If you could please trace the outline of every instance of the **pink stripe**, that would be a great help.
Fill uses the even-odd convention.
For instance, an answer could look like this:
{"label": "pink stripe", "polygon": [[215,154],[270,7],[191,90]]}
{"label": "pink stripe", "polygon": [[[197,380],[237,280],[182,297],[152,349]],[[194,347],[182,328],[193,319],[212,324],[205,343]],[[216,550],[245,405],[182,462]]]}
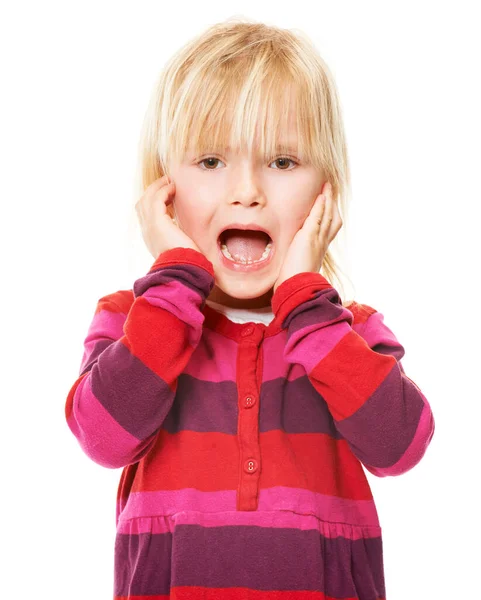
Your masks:
{"label": "pink stripe", "polygon": [[[203,336],[184,371],[188,375],[203,381],[215,382],[236,380],[236,360],[238,349],[238,343],[207,328],[204,328]],[[297,363],[292,364],[282,361],[264,360],[263,383],[281,378],[292,381],[307,374],[305,369]],[[283,356],[286,340],[286,331],[282,330],[279,334],[265,338],[263,344],[263,353],[265,357],[272,356]],[[213,361],[211,356],[221,356],[225,359],[221,361]],[[362,324],[351,328],[357,332],[362,331]],[[316,354],[318,349],[319,344],[316,344]]]}
{"label": "pink stripe", "polygon": [[[238,343],[222,336],[212,330],[205,328],[200,342],[183,372],[199,380],[213,382],[236,380],[236,360],[238,349]],[[281,361],[264,360],[263,376],[262,381],[263,383],[282,378],[292,381],[307,374],[305,370],[299,363],[290,364],[286,361]],[[276,335],[265,338],[263,345],[263,350],[264,357],[275,356],[283,356],[286,341],[286,331],[282,332]],[[224,360],[220,361],[213,361],[211,356],[222,356]]]}
{"label": "pink stripe", "polygon": [[[139,445],[139,440],[119,425],[93,394],[90,384],[91,377],[89,373],[80,382],[75,392],[72,412],[67,422],[71,430],[77,439],[84,452],[95,462],[102,466],[109,468],[118,468],[118,464],[123,463],[124,459],[129,460],[134,449],[139,453],[142,449]],[[144,449],[152,442],[151,437],[145,441]],[[116,457],[113,464],[111,458]]]}
{"label": "pink stripe", "polygon": [[[260,490],[257,511],[288,511],[303,516],[313,516],[323,521],[343,523],[349,525],[368,527],[379,527],[377,511],[373,500],[352,500],[316,493],[305,489],[280,486]],[[131,492],[124,510],[120,515],[119,522],[134,518],[167,515],[171,516],[179,512],[222,513],[225,519],[227,511],[237,513],[236,501],[237,497],[236,490],[228,490],[216,492],[202,492],[193,488],[176,490]]]}
{"label": "pink stripe", "polygon": [[362,332],[358,332],[366,341],[371,348],[375,345],[380,344],[388,346],[400,346],[400,344],[393,332],[386,325],[383,321],[385,316],[379,312],[377,312],[370,315],[366,322],[359,327]]}
{"label": "pink stripe", "polygon": [[[228,338],[214,332],[209,329],[204,328],[202,339],[194,351],[189,361],[183,371],[183,373],[202,381],[216,382],[236,380],[236,361],[238,349],[238,343]],[[213,360],[213,356],[222,356],[222,360]]]}
{"label": "pink stripe", "polygon": [[87,336],[84,341],[84,350],[79,373],[83,371],[88,360],[94,349],[97,342],[104,339],[108,339],[115,340],[120,339],[124,334],[122,329],[126,319],[126,315],[122,313],[116,313],[103,309],[94,315],[89,327]]}
{"label": "pink stripe", "polygon": [[365,465],[366,469],[375,475],[380,477],[400,475],[411,469],[420,462],[425,453],[433,435],[435,426],[432,412],[429,403],[418,387],[417,389],[424,402],[424,405],[415,435],[411,443],[399,461],[392,466],[387,468],[377,468]]}
{"label": "pink stripe", "polygon": [[193,290],[179,281],[175,280],[164,284],[150,287],[142,294],[142,298],[148,301],[151,305],[162,308],[169,312],[180,320],[190,326],[188,329],[188,343],[192,346],[196,346],[199,341],[202,334],[202,326],[205,318],[198,307],[201,302],[201,296]]}
{"label": "pink stripe", "polygon": [[[306,375],[306,372],[303,366],[297,363],[291,364],[284,360],[264,360],[262,381],[264,382],[283,378],[290,382]],[[286,344],[287,332],[284,330],[276,335],[265,339],[263,346],[264,357],[274,356],[279,357],[283,356]]]}
{"label": "pink stripe", "polygon": [[239,511],[212,513],[204,513],[193,511],[187,511],[179,512],[169,516],[159,516],[143,517],[120,521],[117,528],[117,533],[127,534],[156,533],[173,533],[176,526],[183,525],[199,525],[203,527],[244,526],[254,526],[266,528],[286,528],[302,530],[317,530],[325,537],[331,538],[342,537],[352,540],[375,537],[380,537],[382,532],[380,526],[364,526],[350,525],[343,523],[333,523],[322,521],[311,515],[300,515],[285,511],[274,512],[273,511]]}
{"label": "pink stripe", "polygon": [[299,350],[297,345],[302,339],[303,365],[309,375],[315,366],[338,344],[340,340],[350,333],[352,330],[351,326],[345,321],[339,321],[329,327],[327,321],[321,329],[320,324],[315,324],[301,328],[294,332],[287,342],[284,354],[287,360],[290,362],[296,363],[295,357]]}

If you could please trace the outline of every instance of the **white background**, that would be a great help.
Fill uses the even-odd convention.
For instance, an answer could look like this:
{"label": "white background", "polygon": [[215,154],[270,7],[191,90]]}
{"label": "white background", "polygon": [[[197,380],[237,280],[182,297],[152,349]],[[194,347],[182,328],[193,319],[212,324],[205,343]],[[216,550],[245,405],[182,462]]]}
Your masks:
{"label": "white background", "polygon": [[121,471],[103,468],[86,458],[67,426],[64,411],[67,394],[78,375],[84,340],[99,297],[131,286],[154,262],[132,225],[133,189],[138,135],[150,92],[163,64],[182,44],[211,24],[236,15],[287,28],[300,28],[312,39],[334,73],[342,102],[353,180],[353,201],[343,264],[355,286],[355,299],[378,309],[405,348],[404,368],[430,401],[437,428],[424,459],[403,476],[379,479],[368,473],[383,530],[387,600],[416,600],[480,597],[479,570],[479,458],[480,349],[479,301],[480,138],[480,21],[475,2],[234,2],[205,3],[90,1],[77,2],[17,2],[2,10],[0,36],[2,92],[0,96],[2,293],[2,447],[2,597],[105,600],[112,597],[116,490]]}

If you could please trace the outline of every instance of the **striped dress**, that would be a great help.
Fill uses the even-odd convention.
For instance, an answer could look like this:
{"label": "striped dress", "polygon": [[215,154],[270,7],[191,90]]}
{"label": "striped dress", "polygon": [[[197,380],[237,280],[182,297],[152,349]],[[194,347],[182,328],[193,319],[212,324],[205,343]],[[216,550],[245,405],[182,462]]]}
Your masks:
{"label": "striped dress", "polygon": [[414,467],[423,457],[434,432],[434,420],[428,401],[400,364],[405,351],[376,309],[355,302],[346,309],[337,292],[320,273],[301,272],[280,284],[272,298],[272,321],[237,323],[206,302],[215,282],[213,264],[200,252],[187,248],[175,248],[161,253],[146,275],[134,281],[133,290],[121,290],[99,299],[85,342],[79,376],[68,393],[65,410],[67,424],[85,454],[95,463],[110,469],[122,468],[117,494],[113,584],[113,600],[221,600],[377,600],[386,598],[381,526],[364,468],[378,477],[399,475]]}

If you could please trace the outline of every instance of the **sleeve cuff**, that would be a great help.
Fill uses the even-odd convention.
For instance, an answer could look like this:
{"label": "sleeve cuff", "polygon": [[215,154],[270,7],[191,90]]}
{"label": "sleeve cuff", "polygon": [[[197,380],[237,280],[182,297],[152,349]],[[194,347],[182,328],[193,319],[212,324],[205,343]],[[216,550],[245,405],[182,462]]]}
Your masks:
{"label": "sleeve cuff", "polygon": [[320,273],[308,272],[303,272],[295,275],[282,282],[276,290],[271,299],[272,311],[276,317],[281,317],[282,321],[296,307],[306,301],[311,299],[316,292],[332,287],[331,283]]}
{"label": "sleeve cuff", "polygon": [[190,264],[204,269],[213,277],[215,277],[213,265],[204,254],[192,248],[182,247],[176,247],[162,252],[156,259],[152,265],[149,272],[150,272],[164,266],[175,264]]}

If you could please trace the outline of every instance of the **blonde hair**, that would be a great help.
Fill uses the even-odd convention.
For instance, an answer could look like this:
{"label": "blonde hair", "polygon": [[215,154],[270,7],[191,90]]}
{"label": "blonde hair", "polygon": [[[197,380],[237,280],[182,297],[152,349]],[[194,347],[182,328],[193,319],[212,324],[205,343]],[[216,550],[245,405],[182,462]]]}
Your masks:
{"label": "blonde hair", "polygon": [[[350,194],[350,172],[340,102],[334,79],[329,69],[311,42],[301,31],[283,29],[243,18],[233,17],[223,22],[215,24],[180,48],[165,65],[154,87],[144,120],[139,141],[135,203],[152,182],[167,173],[170,160],[180,160],[190,147],[196,154],[230,147],[252,152],[257,122],[261,124],[261,140],[255,151],[272,160],[278,149],[284,151],[280,143],[291,107],[295,107],[298,142],[298,157],[301,163],[308,163],[323,171],[332,186],[333,198],[337,199],[344,230],[347,224],[347,207]],[[331,243],[325,255],[321,272],[332,284],[334,279],[339,283],[335,286],[343,299],[344,290],[340,275],[340,268],[333,256]]]}

